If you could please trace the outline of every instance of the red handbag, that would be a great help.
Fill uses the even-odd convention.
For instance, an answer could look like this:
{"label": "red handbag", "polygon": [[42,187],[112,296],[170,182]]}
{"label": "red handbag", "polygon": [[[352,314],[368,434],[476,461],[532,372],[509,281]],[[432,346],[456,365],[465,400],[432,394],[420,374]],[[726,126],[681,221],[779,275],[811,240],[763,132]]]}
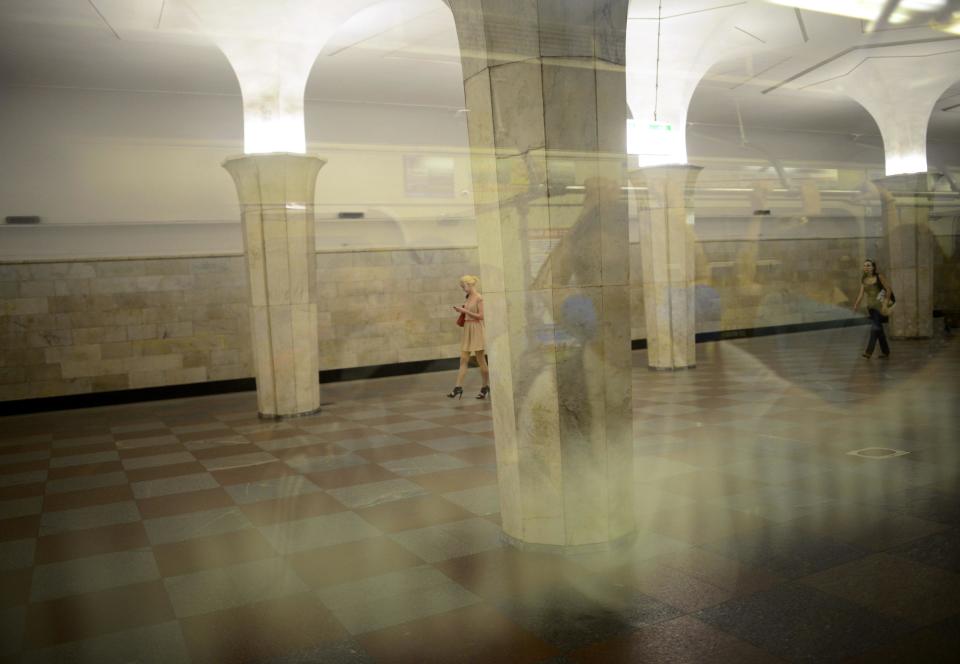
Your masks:
{"label": "red handbag", "polygon": [[456,322],[457,326],[463,327],[465,324],[465,320],[466,316],[465,313],[460,313],[460,314]]}

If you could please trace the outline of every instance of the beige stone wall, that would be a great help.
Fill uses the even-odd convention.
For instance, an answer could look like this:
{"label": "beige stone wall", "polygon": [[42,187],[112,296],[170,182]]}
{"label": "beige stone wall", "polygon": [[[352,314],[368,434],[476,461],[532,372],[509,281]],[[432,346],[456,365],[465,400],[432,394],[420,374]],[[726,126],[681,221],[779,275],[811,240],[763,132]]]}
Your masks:
{"label": "beige stone wall", "polygon": [[[0,400],[20,399],[252,377],[246,274],[242,256],[217,257],[79,261],[67,263],[36,262],[0,265]],[[463,273],[476,273],[476,249],[320,253],[318,257],[320,357],[321,368],[339,368],[450,357],[459,353],[459,333],[451,307],[463,299],[456,282]]]}
{"label": "beige stone wall", "polygon": [[190,383],[250,376],[252,371],[246,299],[247,289],[242,257],[214,257],[55,263],[0,264],[0,399],[5,400]]}
{"label": "beige stone wall", "polygon": [[[247,288],[242,256],[0,264],[0,400],[61,395],[249,377],[253,374],[247,310]],[[322,368],[344,368],[457,356],[459,333],[451,306],[459,302],[458,277],[478,270],[476,249],[455,249],[335,252],[318,254],[320,361]],[[710,331],[829,320],[848,316],[850,298],[855,297],[860,259],[864,254],[882,255],[876,238],[858,239],[698,242],[698,331]],[[938,237],[942,250],[935,253],[935,307],[960,309],[958,237]],[[631,246],[633,338],[645,337],[639,246]]]}

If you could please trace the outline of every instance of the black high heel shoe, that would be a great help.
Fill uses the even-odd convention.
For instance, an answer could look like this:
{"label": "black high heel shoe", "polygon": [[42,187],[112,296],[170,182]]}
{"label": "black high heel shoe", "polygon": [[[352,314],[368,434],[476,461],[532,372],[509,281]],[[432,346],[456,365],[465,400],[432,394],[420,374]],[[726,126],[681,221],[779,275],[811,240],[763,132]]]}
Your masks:
{"label": "black high heel shoe", "polygon": [[457,398],[462,399],[463,392],[463,388],[460,386],[456,386],[451,393],[445,395],[449,398]]}
{"label": "black high heel shoe", "polygon": [[480,391],[480,393],[475,398],[479,400],[484,400],[489,395],[490,391],[489,386],[483,386]]}

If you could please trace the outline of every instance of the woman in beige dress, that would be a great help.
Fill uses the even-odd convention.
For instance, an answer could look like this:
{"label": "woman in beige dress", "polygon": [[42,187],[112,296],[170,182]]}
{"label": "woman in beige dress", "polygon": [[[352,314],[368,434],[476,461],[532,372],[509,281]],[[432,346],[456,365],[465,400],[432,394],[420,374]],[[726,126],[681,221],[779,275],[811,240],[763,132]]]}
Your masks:
{"label": "woman in beige dress", "polygon": [[461,348],[460,363],[456,386],[447,396],[451,398],[462,398],[463,390],[462,385],[468,369],[470,355],[475,354],[482,376],[483,384],[476,399],[484,399],[490,394],[489,381],[489,371],[485,355],[483,299],[478,289],[478,278],[471,275],[464,275],[458,283],[467,296],[463,306],[453,306],[455,310],[464,316],[464,323],[461,334]]}

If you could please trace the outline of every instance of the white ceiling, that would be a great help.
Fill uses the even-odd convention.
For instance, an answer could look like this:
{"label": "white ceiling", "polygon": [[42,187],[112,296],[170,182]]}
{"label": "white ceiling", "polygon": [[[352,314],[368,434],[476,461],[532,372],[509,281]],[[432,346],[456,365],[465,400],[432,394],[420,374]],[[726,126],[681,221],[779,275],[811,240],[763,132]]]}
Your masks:
{"label": "white ceiling", "polygon": [[[239,95],[236,79],[225,57],[201,33],[187,0],[1,0],[0,5],[0,85],[160,91],[203,94]],[[693,99],[689,119],[693,123],[738,125],[737,108],[746,126],[876,135],[876,126],[861,107],[840,95],[801,87],[869,55],[878,55],[890,49],[862,48],[876,43],[921,41],[949,36],[924,27],[906,27],[866,36],[860,21],[802,11],[806,41],[793,9],[755,4],[745,8],[734,25],[756,49],[719,62],[710,70]],[[307,98],[316,101],[336,100],[458,109],[463,103],[456,33],[450,12],[440,0],[384,0],[342,24],[320,54],[307,87]],[[957,83],[941,99],[931,121],[931,139],[960,143],[960,71]],[[671,11],[679,13],[732,4],[729,0],[670,0]],[[631,6],[631,18],[648,17],[650,4],[637,1]],[[960,49],[960,37],[936,47]],[[909,45],[898,48],[900,54],[925,45]],[[811,72],[791,82],[783,83],[809,68]],[[848,50],[842,57],[823,63]]]}

